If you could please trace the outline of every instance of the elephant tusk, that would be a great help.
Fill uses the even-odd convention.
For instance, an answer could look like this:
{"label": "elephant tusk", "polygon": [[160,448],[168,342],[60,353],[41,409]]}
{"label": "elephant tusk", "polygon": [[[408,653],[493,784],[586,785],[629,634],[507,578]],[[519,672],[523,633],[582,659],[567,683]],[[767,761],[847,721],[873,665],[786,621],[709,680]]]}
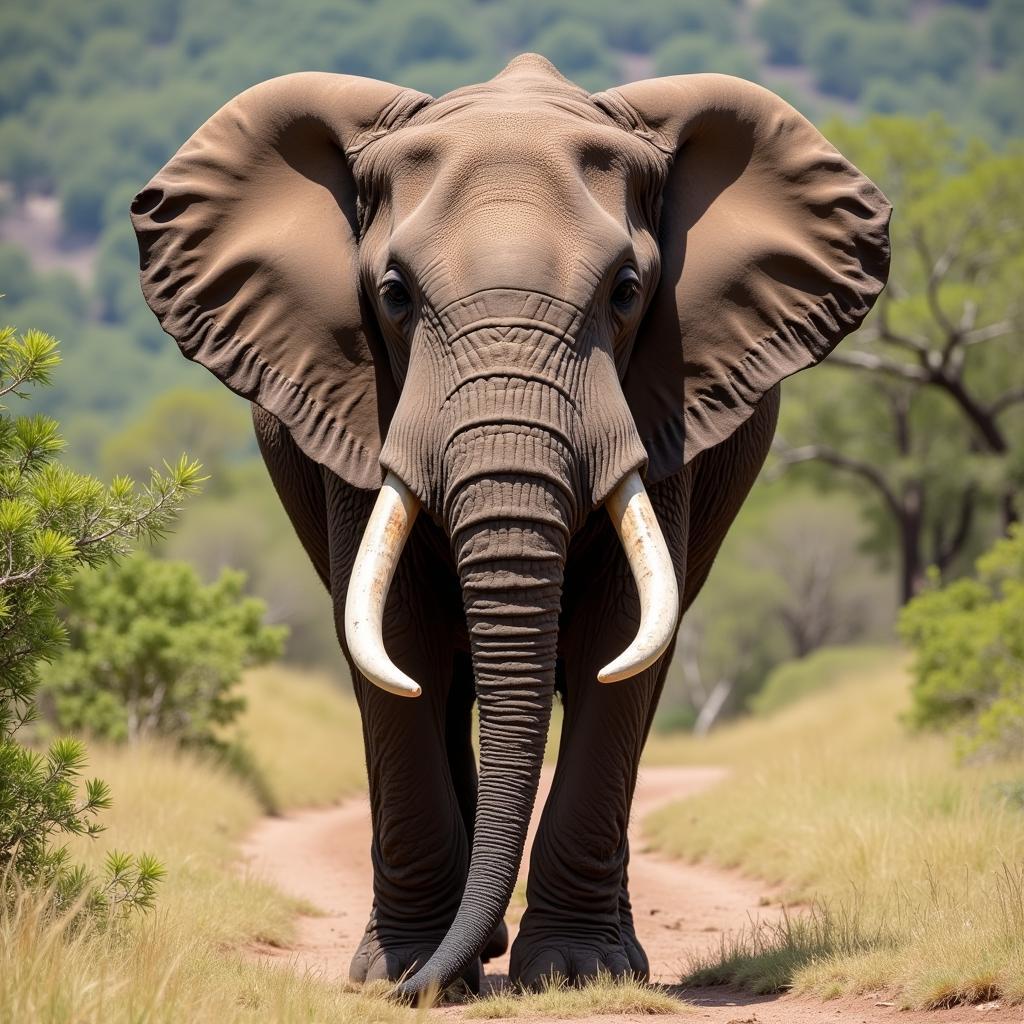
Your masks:
{"label": "elephant tusk", "polygon": [[361,539],[350,577],[345,606],[345,637],[350,656],[356,667],[370,682],[384,690],[400,696],[415,697],[421,695],[421,687],[393,663],[386,652],[383,641],[383,616],[388,594],[402,551],[414,524],[419,508],[419,501],[397,476],[389,472],[384,481]]}
{"label": "elephant tusk", "polygon": [[638,589],[640,605],[640,623],[636,637],[627,649],[598,673],[598,679],[604,683],[616,682],[634,676],[650,666],[664,653],[673,639],[679,618],[679,598],[675,572],[666,542],[643,484],[637,472],[627,475],[607,500],[606,507],[621,541]]}

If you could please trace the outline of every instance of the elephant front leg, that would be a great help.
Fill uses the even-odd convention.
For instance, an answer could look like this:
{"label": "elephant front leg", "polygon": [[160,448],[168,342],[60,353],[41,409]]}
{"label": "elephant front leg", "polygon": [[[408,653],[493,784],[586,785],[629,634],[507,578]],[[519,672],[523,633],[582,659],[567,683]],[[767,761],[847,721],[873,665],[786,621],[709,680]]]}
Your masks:
{"label": "elephant front leg", "polygon": [[[372,907],[364,936],[350,964],[352,981],[398,980],[415,972],[431,956],[450,927],[462,895],[468,869],[468,837],[449,759],[453,723],[449,719],[455,657],[455,634],[443,580],[428,547],[414,533],[392,585],[384,621],[384,643],[394,663],[421,685],[422,695],[417,698],[400,697],[380,690],[353,669],[354,688],[361,712],[371,808],[373,884]],[[335,540],[332,550],[332,592],[344,595],[352,555],[348,532]],[[480,968],[474,964],[465,979],[472,989],[478,989]],[[335,615],[344,647],[344,607],[336,601]],[[438,580],[430,592],[424,588],[424,580]]]}
{"label": "elephant front leg", "polygon": [[626,684],[603,686],[595,682],[596,672],[607,659],[580,672],[570,672],[561,745],[555,777],[533,847],[527,891],[527,907],[512,951],[510,974],[513,980],[534,988],[555,977],[576,985],[604,974],[616,977],[631,975],[647,979],[648,960],[635,934],[627,888],[628,820],[644,733],[643,723],[666,667],[660,662]]}
{"label": "elephant front leg", "polygon": [[[598,520],[575,579],[567,579],[565,610],[561,627],[565,683],[565,709],[558,764],[531,855],[526,911],[512,952],[510,972],[512,979],[532,988],[555,976],[577,984],[599,975],[649,977],[649,961],[636,935],[628,889],[628,823],[639,763],[671,658],[671,649],[652,666],[630,679],[608,685],[597,682],[597,672],[632,640],[640,617],[634,587],[619,544],[605,520]],[[689,475],[680,475],[650,493],[677,571],[677,581],[681,590],[685,571]]]}
{"label": "elephant front leg", "polygon": [[[448,766],[442,702],[448,688],[441,673],[423,673],[413,677],[423,685],[423,698],[410,700],[383,693],[360,678],[359,684],[368,769],[372,825],[373,903],[365,934],[351,962],[350,977],[352,981],[397,980],[418,970],[436,949],[453,920],[465,885],[469,848],[464,824]],[[479,985],[479,968],[466,979],[475,991]],[[396,660],[411,675],[409,661]],[[436,687],[437,697],[428,697],[430,685]]]}

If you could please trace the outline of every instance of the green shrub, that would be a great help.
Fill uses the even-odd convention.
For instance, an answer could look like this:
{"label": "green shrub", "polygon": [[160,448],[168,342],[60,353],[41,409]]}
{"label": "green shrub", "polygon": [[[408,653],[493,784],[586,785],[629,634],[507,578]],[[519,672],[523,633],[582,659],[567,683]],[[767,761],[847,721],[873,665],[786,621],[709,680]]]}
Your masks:
{"label": "green shrub", "polygon": [[1024,750],[1024,529],[1019,525],[976,562],[977,575],[940,586],[933,577],[933,586],[906,605],[900,620],[901,633],[914,650],[912,705],[909,717],[913,726],[934,728],[957,727],[963,730],[960,747],[963,754],[1016,754]]}
{"label": "green shrub", "polygon": [[[102,565],[126,550],[133,539],[160,536],[179,510],[183,498],[199,485],[199,466],[183,458],[166,476],[153,472],[149,485],[140,491],[127,478],[116,478],[108,488],[91,477],[73,472],[56,460],[63,446],[56,422],[44,416],[12,416],[0,405],[0,757],[0,900],[9,900],[20,884],[52,889],[59,905],[82,897],[90,907],[149,907],[163,869],[153,859],[111,852],[103,879],[91,878],[82,867],[70,864],[66,848],[54,841],[61,835],[97,836],[102,827],[94,817],[111,803],[107,786],[97,779],[86,782],[84,796],[78,792],[86,754],[79,740],[58,739],[43,753],[24,746],[17,734],[36,714],[35,698],[41,664],[53,658],[68,637],[55,609],[70,594],[80,568]],[[54,339],[34,330],[20,336],[11,328],[0,329],[0,398],[26,398],[29,385],[46,385],[59,360]]]}
{"label": "green shrub", "polygon": [[235,690],[244,669],[280,656],[287,628],[264,625],[265,603],[244,595],[245,574],[226,569],[215,582],[205,586],[191,565],[137,554],[130,559],[79,575],[65,598],[64,615],[70,642],[44,671],[42,693],[53,719],[62,730],[83,731],[113,741],[135,741],[148,736],[162,736],[187,746],[218,747],[218,731],[232,722],[245,704]]}
{"label": "green shrub", "polygon": [[689,36],[681,35],[671,39],[654,52],[654,69],[656,75],[662,76],[708,72],[731,75],[753,81],[759,78],[757,62],[748,52],[739,47],[721,44],[708,36]]}
{"label": "green shrub", "polygon": [[612,84],[616,79],[617,69],[596,30],[588,25],[561,20],[536,36],[533,45],[537,51],[549,59],[562,73],[588,87],[601,88]]}
{"label": "green shrub", "polygon": [[834,646],[820,649],[802,658],[787,661],[773,670],[762,688],[749,701],[750,710],[757,715],[770,714],[812,693],[829,688],[852,675],[861,675],[883,669],[900,656],[891,648],[867,646]]}

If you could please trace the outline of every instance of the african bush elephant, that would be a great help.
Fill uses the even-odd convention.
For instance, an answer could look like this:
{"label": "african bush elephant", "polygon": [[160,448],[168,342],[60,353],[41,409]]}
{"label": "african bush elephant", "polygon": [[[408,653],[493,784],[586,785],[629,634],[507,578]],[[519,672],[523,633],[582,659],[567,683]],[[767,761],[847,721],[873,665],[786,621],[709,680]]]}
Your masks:
{"label": "african bush elephant", "polygon": [[[132,203],[146,299],[184,352],[253,404],[256,432],[269,472],[305,549],[330,592],[361,710],[372,807],[373,909],[351,976],[401,979],[400,996],[479,977],[479,957],[507,943],[502,923],[523,851],[555,691],[565,704],[556,774],[533,848],[525,912],[510,964],[514,981],[648,973],[634,928],[627,885],[627,825],[637,770],[679,624],[764,460],[775,427],[779,380],[822,359],[868,312],[888,274],[887,199],[790,106],[760,87],[722,75],[692,75],[644,81],[592,95],[565,80],[542,56],[523,55],[491,81],[436,98],[374,80],[320,73],[289,75],[251,88],[214,114]],[[479,707],[479,780],[469,731],[473,700]]]}

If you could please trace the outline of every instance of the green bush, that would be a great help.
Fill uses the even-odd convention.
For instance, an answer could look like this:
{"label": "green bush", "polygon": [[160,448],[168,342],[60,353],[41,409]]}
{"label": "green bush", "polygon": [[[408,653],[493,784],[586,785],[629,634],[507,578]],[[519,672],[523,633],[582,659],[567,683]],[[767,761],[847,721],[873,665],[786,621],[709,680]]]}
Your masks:
{"label": "green bush", "polygon": [[864,675],[882,669],[900,655],[891,648],[867,646],[834,646],[819,649],[804,657],[786,662],[774,669],[768,677],[763,687],[749,701],[750,710],[757,715],[770,714],[811,694],[828,688],[853,675]]}
{"label": "green bush", "polygon": [[[36,716],[35,699],[41,665],[55,657],[68,635],[57,614],[57,605],[71,593],[79,569],[106,564],[140,537],[159,537],[180,509],[181,501],[199,485],[199,465],[183,459],[165,475],[153,473],[149,485],[139,491],[128,478],[117,477],[108,488],[91,477],[73,472],[56,459],[63,446],[56,422],[42,415],[13,417],[0,405],[0,621],[0,899],[9,899],[19,884],[52,888],[59,905],[82,897],[90,907],[150,907],[163,868],[151,858],[111,853],[104,878],[91,878],[82,867],[70,864],[67,849],[54,841],[61,835],[97,836],[102,827],[94,818],[111,803],[105,783],[93,779],[79,792],[86,751],[78,740],[58,739],[43,753],[24,745],[17,733]],[[58,360],[54,338],[32,330],[20,336],[11,328],[0,329],[0,398],[26,398],[29,385],[47,385]]]}
{"label": "green bush", "polygon": [[960,750],[964,754],[1019,754],[1024,748],[1024,529],[1019,525],[976,562],[977,578],[964,578],[941,587],[933,577],[933,587],[906,605],[900,620],[901,633],[915,651],[910,722],[919,728],[961,728]]}
{"label": "green bush", "polygon": [[757,61],[747,52],[739,47],[721,44],[709,37],[697,36],[676,36],[657,49],[654,54],[654,74],[661,76],[709,72],[732,75],[756,82],[759,78]]}
{"label": "green bush", "polygon": [[587,25],[562,20],[539,34],[532,43],[537,51],[549,59],[565,75],[595,88],[607,87],[616,81],[617,69],[596,30]]}
{"label": "green bush", "polygon": [[64,617],[70,642],[44,671],[42,695],[56,724],[63,730],[82,731],[113,741],[134,741],[147,736],[162,736],[187,746],[219,747],[218,732],[244,708],[244,699],[234,691],[245,668],[280,656],[287,628],[264,625],[264,602],[244,596],[245,575],[226,569],[216,581],[205,586],[191,565],[137,554],[130,559],[79,575],[64,600]]}

